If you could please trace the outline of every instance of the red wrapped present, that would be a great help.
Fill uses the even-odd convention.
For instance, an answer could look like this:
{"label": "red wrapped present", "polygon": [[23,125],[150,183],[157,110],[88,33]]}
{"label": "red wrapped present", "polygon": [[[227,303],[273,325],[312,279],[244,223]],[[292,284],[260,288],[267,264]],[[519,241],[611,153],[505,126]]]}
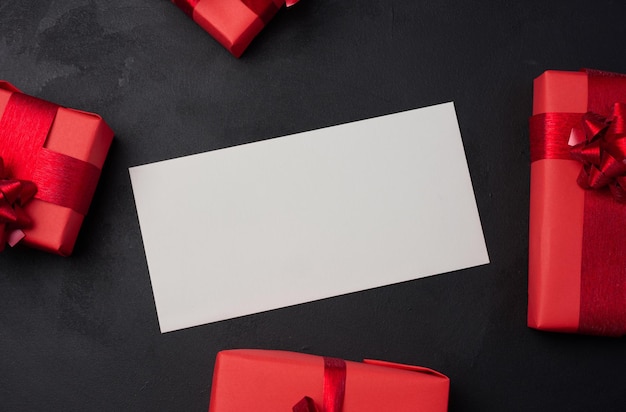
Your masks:
{"label": "red wrapped present", "polygon": [[71,254],[81,225],[94,193],[104,161],[113,137],[113,132],[98,115],[61,107],[52,103],[24,94],[7,82],[0,81],[0,157],[2,161],[0,169],[0,241],[13,245],[19,241],[25,245],[66,256]]}
{"label": "red wrapped present", "polygon": [[290,6],[294,4],[299,0],[171,0],[198,24],[236,57],[240,56],[252,41],[283,5]]}
{"label": "red wrapped present", "polygon": [[251,410],[258,412],[372,412],[447,411],[449,379],[438,372],[425,368],[379,361],[366,360],[362,363],[291,352],[263,350],[228,350],[218,353],[214,372],[209,412],[239,412]]}
{"label": "red wrapped present", "polygon": [[591,70],[577,72],[547,71],[534,81],[533,115],[530,121],[531,159],[528,327],[550,331],[615,336],[626,335],[626,199],[626,120],[626,76]]}

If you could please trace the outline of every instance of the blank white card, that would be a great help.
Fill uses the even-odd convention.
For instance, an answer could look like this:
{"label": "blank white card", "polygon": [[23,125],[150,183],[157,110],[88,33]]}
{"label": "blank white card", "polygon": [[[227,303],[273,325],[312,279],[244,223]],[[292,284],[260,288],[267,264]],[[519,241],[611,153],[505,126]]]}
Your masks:
{"label": "blank white card", "polygon": [[130,173],[161,331],[165,332],[381,286],[483,264],[489,261],[453,103],[438,105],[131,168]]}

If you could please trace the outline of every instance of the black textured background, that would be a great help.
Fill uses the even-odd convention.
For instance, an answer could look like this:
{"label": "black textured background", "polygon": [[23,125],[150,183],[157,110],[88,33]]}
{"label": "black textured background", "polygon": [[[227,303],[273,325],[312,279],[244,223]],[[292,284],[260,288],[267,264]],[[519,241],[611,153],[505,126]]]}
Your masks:
{"label": "black textured background", "polygon": [[[214,358],[218,350],[243,347],[291,350],[358,360],[366,357],[429,366],[451,377],[450,411],[626,411],[626,341],[539,332],[526,328],[529,171],[527,120],[531,110],[533,79],[547,69],[578,70],[581,66],[626,73],[626,5],[621,1],[586,1],[308,0],[278,14],[238,61],[167,0],[1,0],[0,5],[0,76],[28,93],[67,106],[100,113],[116,133],[90,212],[85,221],[73,257],[65,258],[19,247],[0,254],[0,411],[205,411],[208,407]],[[132,166],[448,101],[455,103],[490,257],[490,265],[160,335],[128,172]]]}

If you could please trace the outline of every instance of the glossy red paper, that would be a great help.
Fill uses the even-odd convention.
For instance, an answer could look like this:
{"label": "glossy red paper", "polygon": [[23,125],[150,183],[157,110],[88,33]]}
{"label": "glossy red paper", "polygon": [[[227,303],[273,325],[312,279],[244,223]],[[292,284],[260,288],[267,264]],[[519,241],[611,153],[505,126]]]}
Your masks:
{"label": "glossy red paper", "polygon": [[[247,410],[258,412],[290,412],[294,406],[306,396],[312,399],[320,412],[326,412],[321,407],[323,399],[325,357],[291,352],[244,349],[223,351],[218,354],[214,372],[209,412],[239,412]],[[449,386],[449,379],[438,372],[425,368],[379,361],[346,362],[345,397],[341,412],[378,412],[383,411],[406,412],[424,411],[443,412],[447,410]]]}

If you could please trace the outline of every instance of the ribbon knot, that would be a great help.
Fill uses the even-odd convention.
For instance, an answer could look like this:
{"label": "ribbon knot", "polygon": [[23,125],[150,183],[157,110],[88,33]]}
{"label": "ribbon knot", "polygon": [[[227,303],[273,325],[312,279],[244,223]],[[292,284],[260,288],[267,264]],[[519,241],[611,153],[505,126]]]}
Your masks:
{"label": "ribbon knot", "polygon": [[5,244],[14,246],[25,236],[21,229],[27,228],[31,224],[31,220],[23,208],[34,196],[37,191],[35,184],[30,181],[10,179],[7,175],[2,158],[0,156],[0,251],[4,250]]}
{"label": "ribbon knot", "polygon": [[571,157],[583,163],[577,182],[582,188],[598,190],[608,187],[616,201],[626,204],[626,103],[614,103],[612,116],[607,118],[592,112],[588,112],[583,116],[581,125],[573,128],[570,135],[569,144]]}

